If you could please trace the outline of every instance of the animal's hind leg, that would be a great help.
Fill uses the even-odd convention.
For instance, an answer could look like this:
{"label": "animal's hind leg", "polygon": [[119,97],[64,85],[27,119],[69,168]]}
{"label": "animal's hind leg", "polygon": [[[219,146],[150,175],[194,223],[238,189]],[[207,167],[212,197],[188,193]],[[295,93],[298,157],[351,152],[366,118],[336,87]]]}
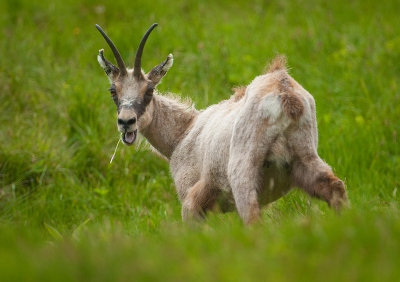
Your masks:
{"label": "animal's hind leg", "polygon": [[[270,118],[263,117],[249,118],[247,113],[258,112],[257,108],[253,109],[254,108],[244,108],[236,120],[232,136],[230,147],[230,153],[228,167],[228,177],[238,212],[245,223],[249,224],[260,219],[260,211],[258,197],[258,192],[263,185],[263,177],[262,170],[266,155],[273,141],[285,125],[277,121],[271,122],[277,117],[269,113]],[[273,113],[278,116],[276,112]]]}
{"label": "animal's hind leg", "polygon": [[[230,153],[230,157],[228,165],[228,177],[238,212],[242,219],[247,224],[257,221],[260,217],[260,211],[258,199],[258,192],[263,184],[262,169],[266,154],[274,136],[275,128],[272,126],[269,134],[263,130],[253,130],[255,127],[248,124],[241,124],[241,119],[237,124],[231,140]],[[266,124],[261,127],[266,129]]]}
{"label": "animal's hind leg", "polygon": [[290,133],[289,142],[294,150],[295,156],[293,163],[291,176],[292,184],[301,188],[310,195],[325,201],[334,209],[338,210],[343,206],[347,206],[348,202],[344,183],[339,178],[335,176],[330,166],[321,159],[317,153],[317,140],[316,123],[314,128],[300,127],[296,128]]}
{"label": "animal's hind leg", "polygon": [[236,205],[237,210],[239,214],[242,219],[246,224],[250,224],[259,220],[260,216],[260,211],[258,199],[258,195],[257,191],[260,186],[261,176],[258,169],[252,165],[250,161],[236,159],[229,162],[228,175],[229,173],[229,179]]}
{"label": "animal's hind leg", "polygon": [[293,162],[292,179],[294,185],[298,186],[314,197],[316,197],[327,202],[330,206],[336,210],[340,210],[342,206],[347,206],[347,195],[343,181],[336,177],[329,166],[317,156],[314,157],[306,162],[304,162],[297,160]]}
{"label": "animal's hind leg", "polygon": [[217,194],[217,191],[208,185],[206,184],[204,180],[200,179],[194,186],[190,188],[183,202],[182,209],[182,217],[185,222],[190,219],[194,219],[199,220],[204,218],[205,213],[208,209],[212,207],[215,202]]}

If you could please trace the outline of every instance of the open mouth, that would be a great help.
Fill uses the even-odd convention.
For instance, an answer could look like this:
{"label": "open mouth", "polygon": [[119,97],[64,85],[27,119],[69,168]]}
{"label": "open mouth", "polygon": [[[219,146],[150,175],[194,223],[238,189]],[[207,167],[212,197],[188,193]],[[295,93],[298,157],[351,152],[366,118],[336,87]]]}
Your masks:
{"label": "open mouth", "polygon": [[136,139],[137,135],[137,129],[132,132],[128,132],[122,133],[122,140],[124,143],[124,144],[128,145],[132,145]]}

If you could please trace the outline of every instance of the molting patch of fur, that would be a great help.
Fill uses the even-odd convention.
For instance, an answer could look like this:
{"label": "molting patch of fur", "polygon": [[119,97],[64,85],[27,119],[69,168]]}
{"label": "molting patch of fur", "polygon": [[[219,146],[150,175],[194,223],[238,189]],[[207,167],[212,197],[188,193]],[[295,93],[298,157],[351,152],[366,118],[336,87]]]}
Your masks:
{"label": "molting patch of fur", "polygon": [[231,97],[230,101],[236,102],[243,98],[246,92],[247,87],[245,86],[237,86],[239,87],[235,87],[232,89],[234,93]]}

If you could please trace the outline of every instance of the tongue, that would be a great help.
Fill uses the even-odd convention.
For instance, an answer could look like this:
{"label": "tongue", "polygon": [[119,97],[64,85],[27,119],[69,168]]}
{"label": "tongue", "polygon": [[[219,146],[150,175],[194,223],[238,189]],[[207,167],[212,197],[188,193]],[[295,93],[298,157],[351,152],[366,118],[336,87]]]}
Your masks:
{"label": "tongue", "polygon": [[135,140],[136,136],[134,132],[126,132],[125,135],[125,141],[128,143],[133,143]]}

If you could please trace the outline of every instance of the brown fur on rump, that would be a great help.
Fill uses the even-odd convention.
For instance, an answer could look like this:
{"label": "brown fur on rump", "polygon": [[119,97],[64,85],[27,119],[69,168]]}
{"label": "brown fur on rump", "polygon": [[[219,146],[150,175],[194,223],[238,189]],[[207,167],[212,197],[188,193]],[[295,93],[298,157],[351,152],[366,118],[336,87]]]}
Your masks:
{"label": "brown fur on rump", "polygon": [[291,119],[296,121],[297,120],[301,117],[304,111],[304,107],[302,102],[299,96],[294,93],[290,93],[288,94],[286,93],[281,95],[283,109],[286,115],[290,117]]}

